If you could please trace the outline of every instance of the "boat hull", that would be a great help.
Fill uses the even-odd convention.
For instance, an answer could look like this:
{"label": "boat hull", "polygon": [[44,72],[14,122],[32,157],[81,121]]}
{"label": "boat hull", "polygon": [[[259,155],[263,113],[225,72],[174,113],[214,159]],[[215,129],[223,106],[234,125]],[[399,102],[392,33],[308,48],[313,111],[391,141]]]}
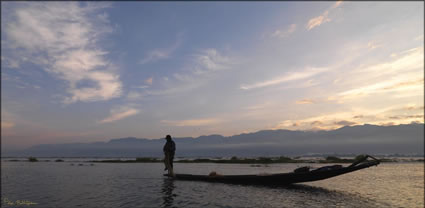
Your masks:
{"label": "boat hull", "polygon": [[[222,183],[243,184],[268,185],[285,185],[297,183],[309,182],[321,180],[352,172],[355,171],[373,166],[378,165],[380,161],[370,161],[365,163],[354,166],[343,167],[335,169],[325,170],[320,170],[318,169],[310,171],[297,173],[298,172],[283,173],[264,175],[216,175],[212,176],[204,175],[180,174],[176,174],[173,176],[169,176],[177,180],[201,181]],[[164,175],[168,177],[168,174]]]}

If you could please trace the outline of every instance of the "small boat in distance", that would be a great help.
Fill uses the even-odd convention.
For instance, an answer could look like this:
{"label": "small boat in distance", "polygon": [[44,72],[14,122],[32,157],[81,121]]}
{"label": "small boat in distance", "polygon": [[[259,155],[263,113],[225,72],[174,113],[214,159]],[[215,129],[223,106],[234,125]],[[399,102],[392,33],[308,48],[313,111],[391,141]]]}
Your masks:
{"label": "small boat in distance", "polygon": [[[307,167],[296,168],[293,172],[286,173],[251,175],[220,175],[213,172],[208,175],[177,174],[173,176],[166,174],[163,175],[178,180],[200,181],[239,184],[268,185],[287,185],[295,183],[311,182],[325,179],[337,176],[359,170],[380,164],[379,160],[369,155],[365,155],[346,167],[339,165],[325,166],[311,170]],[[371,158],[374,160],[367,160],[367,158]]]}

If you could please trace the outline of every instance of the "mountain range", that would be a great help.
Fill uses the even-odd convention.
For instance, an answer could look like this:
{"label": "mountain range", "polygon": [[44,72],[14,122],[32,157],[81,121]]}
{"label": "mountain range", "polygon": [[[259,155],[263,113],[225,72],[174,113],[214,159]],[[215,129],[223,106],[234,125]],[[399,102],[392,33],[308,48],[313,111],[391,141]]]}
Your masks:
{"label": "mountain range", "polygon": [[[281,130],[264,130],[252,133],[241,134],[227,137],[219,135],[202,136],[195,138],[190,137],[180,138],[173,138],[177,146],[176,157],[221,157],[238,156],[242,157],[253,156],[277,156],[284,155],[289,156],[315,154],[408,154],[424,155],[424,124],[413,123],[404,125],[384,126],[370,125],[346,126],[335,130],[325,131],[303,131]],[[3,157],[8,156],[62,157],[162,157],[162,148],[166,139],[149,139],[129,137],[125,138],[112,139],[107,142],[54,144],[40,144],[18,152],[10,152],[2,155]]]}

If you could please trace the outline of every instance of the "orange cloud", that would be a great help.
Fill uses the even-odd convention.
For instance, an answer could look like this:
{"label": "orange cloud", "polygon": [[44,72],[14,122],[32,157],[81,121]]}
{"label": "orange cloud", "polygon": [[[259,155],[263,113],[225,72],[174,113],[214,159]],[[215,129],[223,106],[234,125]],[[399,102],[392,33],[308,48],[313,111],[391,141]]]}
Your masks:
{"label": "orange cloud", "polygon": [[144,81],[146,84],[152,85],[153,83],[153,77],[151,77],[147,79]]}
{"label": "orange cloud", "polygon": [[173,120],[175,121],[167,120],[162,120],[161,122],[168,125],[175,126],[181,126],[179,127],[186,126],[205,126],[219,123],[220,121],[219,119],[211,118],[207,119],[203,119],[185,120]]}
{"label": "orange cloud", "polygon": [[3,121],[1,121],[1,127],[2,129],[6,129],[11,128],[15,126],[15,123],[11,122]]}
{"label": "orange cloud", "polygon": [[100,121],[99,123],[108,123],[120,120],[128,117],[131,116],[138,114],[140,111],[137,109],[131,108],[127,108],[123,107],[125,108],[115,109],[111,110],[111,115],[108,117]]}
{"label": "orange cloud", "polygon": [[302,99],[304,100],[296,101],[296,104],[312,104],[316,102],[311,99]]}
{"label": "orange cloud", "polygon": [[323,14],[317,17],[310,19],[306,27],[307,27],[307,30],[310,30],[314,28],[315,27],[319,26],[324,23],[329,22],[332,20],[328,18],[328,13],[330,12],[326,11]]}
{"label": "orange cloud", "polygon": [[307,30],[310,30],[314,28],[315,27],[319,26],[324,23],[332,21],[330,20],[332,19],[328,18],[329,12],[338,7],[342,4],[342,1],[338,1],[333,5],[321,15],[313,18],[308,21],[307,26],[306,25]]}

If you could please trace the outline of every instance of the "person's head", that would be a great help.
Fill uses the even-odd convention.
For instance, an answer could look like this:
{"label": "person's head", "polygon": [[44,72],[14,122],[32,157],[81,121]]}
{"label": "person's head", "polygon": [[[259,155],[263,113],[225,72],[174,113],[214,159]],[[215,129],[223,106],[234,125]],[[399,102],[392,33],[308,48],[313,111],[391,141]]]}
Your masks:
{"label": "person's head", "polygon": [[169,135],[167,135],[166,138],[167,141],[171,141],[171,136]]}

